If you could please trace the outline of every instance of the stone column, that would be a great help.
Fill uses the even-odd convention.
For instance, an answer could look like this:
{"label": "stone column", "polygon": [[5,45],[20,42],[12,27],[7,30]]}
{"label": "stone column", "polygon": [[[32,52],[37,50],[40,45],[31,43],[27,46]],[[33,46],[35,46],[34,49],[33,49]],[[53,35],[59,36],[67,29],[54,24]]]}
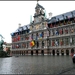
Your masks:
{"label": "stone column", "polygon": [[33,50],[33,55],[36,55],[36,50]]}
{"label": "stone column", "polygon": [[66,48],[62,50],[64,50],[64,55],[66,55]]}
{"label": "stone column", "polygon": [[44,32],[44,38],[48,37],[47,36],[47,32],[45,30]]}
{"label": "stone column", "polygon": [[47,49],[47,40],[45,40],[46,42],[45,43]]}
{"label": "stone column", "polygon": [[38,50],[38,55],[41,55],[41,50]]}
{"label": "stone column", "polygon": [[42,41],[39,41],[39,48],[42,48]]}
{"label": "stone column", "polygon": [[61,55],[61,49],[59,49],[59,55]]}
{"label": "stone column", "polygon": [[46,48],[44,51],[44,55],[48,55],[48,50]]}
{"label": "stone column", "polygon": [[63,38],[64,42],[64,47],[66,45],[65,42],[65,38]]}

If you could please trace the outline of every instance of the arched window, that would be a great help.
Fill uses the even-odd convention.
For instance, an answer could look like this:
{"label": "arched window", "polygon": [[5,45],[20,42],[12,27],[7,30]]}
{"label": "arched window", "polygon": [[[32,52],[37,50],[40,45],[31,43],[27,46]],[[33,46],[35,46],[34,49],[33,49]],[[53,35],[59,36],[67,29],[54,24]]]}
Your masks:
{"label": "arched window", "polygon": [[71,51],[71,53],[74,53],[74,48],[72,48]]}
{"label": "arched window", "polygon": [[52,46],[56,45],[55,44],[55,41],[53,39],[52,41]]}
{"label": "arched window", "polygon": [[69,45],[69,38],[65,38],[65,44],[68,45]]}

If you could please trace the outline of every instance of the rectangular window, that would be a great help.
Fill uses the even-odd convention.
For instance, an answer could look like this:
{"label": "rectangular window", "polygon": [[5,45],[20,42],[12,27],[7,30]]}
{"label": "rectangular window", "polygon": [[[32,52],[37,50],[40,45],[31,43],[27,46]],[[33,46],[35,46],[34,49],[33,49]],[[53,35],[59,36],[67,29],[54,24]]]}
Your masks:
{"label": "rectangular window", "polygon": [[70,32],[73,33],[74,33],[74,26],[70,27]]}
{"label": "rectangular window", "polygon": [[33,39],[36,40],[36,33],[33,34]]}
{"label": "rectangular window", "polygon": [[42,48],[42,41],[39,41],[39,47]]}
{"label": "rectangular window", "polygon": [[68,34],[68,28],[65,28],[65,34]]}
{"label": "rectangular window", "polygon": [[44,32],[44,36],[46,39],[47,35],[47,32],[45,30]]}
{"label": "rectangular window", "polygon": [[50,44],[50,40],[47,40],[47,45],[49,48]]}
{"label": "rectangular window", "polygon": [[55,46],[55,40],[52,40],[52,46]]}
{"label": "rectangular window", "polygon": [[26,48],[28,48],[28,41],[26,44]]}
{"label": "rectangular window", "polygon": [[64,39],[60,39],[60,44],[61,46],[64,45]]}
{"label": "rectangular window", "polygon": [[65,38],[65,44],[68,45],[69,45],[69,38]]}
{"label": "rectangular window", "polygon": [[42,41],[42,48],[44,48],[44,41]]}
{"label": "rectangular window", "polygon": [[38,41],[36,42],[37,46],[36,45],[37,49],[39,46],[39,42]]}
{"label": "rectangular window", "polygon": [[74,45],[74,37],[71,37],[70,40],[70,45]]}

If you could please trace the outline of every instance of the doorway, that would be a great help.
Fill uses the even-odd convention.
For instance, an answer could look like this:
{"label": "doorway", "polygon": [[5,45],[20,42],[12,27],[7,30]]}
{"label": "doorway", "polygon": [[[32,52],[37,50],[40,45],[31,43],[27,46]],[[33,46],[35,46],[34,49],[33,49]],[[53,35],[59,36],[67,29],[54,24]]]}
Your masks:
{"label": "doorway", "polygon": [[36,50],[36,54],[38,55],[38,50]]}
{"label": "doorway", "polygon": [[41,54],[44,55],[44,50],[41,50]]}
{"label": "doorway", "polygon": [[33,51],[31,51],[31,55],[33,55]]}
{"label": "doorway", "polygon": [[55,50],[52,50],[53,57],[55,54]]}
{"label": "doorway", "polygon": [[69,50],[67,48],[66,53],[66,55],[69,55]]}

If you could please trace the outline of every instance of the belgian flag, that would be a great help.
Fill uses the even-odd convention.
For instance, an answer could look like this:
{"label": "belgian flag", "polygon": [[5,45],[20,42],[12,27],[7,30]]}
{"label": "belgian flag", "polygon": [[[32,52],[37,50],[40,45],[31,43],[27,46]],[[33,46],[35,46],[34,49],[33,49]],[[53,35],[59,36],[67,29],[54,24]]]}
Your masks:
{"label": "belgian flag", "polygon": [[35,45],[34,41],[31,41],[30,44],[31,48],[32,47]]}

